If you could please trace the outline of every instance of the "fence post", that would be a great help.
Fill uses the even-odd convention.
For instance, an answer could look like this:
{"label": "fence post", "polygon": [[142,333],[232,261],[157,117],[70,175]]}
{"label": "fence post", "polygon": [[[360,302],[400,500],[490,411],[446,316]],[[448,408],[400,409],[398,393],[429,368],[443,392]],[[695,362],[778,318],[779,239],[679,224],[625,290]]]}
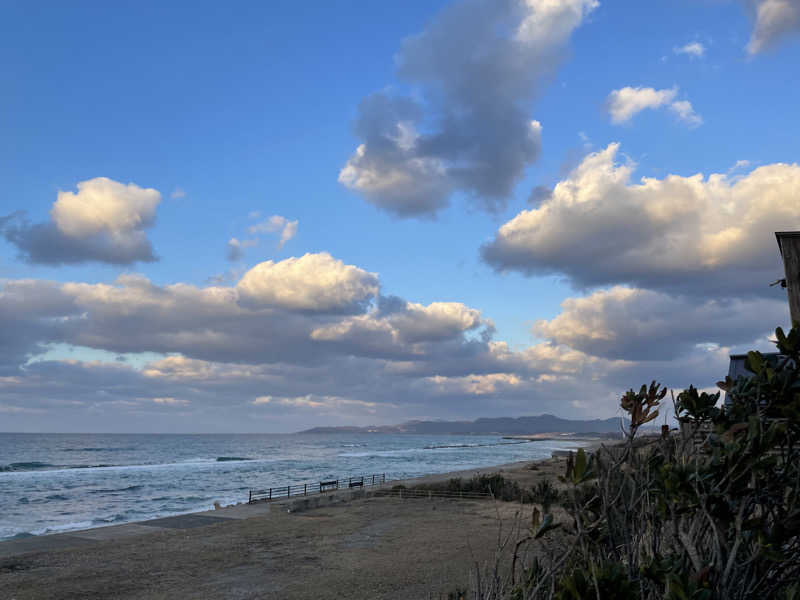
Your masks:
{"label": "fence post", "polygon": [[307,484],[304,484],[304,496],[307,496]]}
{"label": "fence post", "polygon": [[252,490],[250,490],[249,493],[248,504],[252,503]]}
{"label": "fence post", "polygon": [[272,488],[269,488],[269,498],[271,502],[272,496]]}
{"label": "fence post", "polygon": [[787,290],[789,303],[791,321],[796,321],[800,322],[800,231],[793,231],[789,232],[777,232],[775,233],[784,264],[785,280],[784,286]]}

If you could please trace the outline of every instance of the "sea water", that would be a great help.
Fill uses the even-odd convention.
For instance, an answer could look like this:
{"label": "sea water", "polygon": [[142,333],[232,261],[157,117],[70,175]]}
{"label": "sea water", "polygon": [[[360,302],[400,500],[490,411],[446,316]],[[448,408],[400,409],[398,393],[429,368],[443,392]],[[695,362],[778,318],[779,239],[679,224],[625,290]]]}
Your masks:
{"label": "sea water", "polygon": [[247,501],[249,489],[271,487],[345,477],[385,473],[388,480],[550,457],[553,450],[575,447],[581,442],[557,441],[520,442],[496,436],[413,435],[401,434],[251,434],[229,435],[72,434],[26,434],[0,433],[0,540],[138,521],[211,509],[215,501],[225,505]]}

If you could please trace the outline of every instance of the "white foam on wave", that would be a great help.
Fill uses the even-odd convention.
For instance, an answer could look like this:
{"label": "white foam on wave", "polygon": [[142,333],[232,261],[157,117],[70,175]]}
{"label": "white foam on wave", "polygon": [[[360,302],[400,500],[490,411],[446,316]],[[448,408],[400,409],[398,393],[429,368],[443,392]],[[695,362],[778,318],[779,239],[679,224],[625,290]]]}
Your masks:
{"label": "white foam on wave", "polygon": [[361,452],[350,452],[340,453],[336,456],[343,457],[350,457],[354,458],[363,457],[369,457],[373,456],[378,457],[411,455],[427,451],[423,448],[408,448],[410,449],[394,450],[387,450],[383,451],[377,450]]}
{"label": "white foam on wave", "polygon": [[59,524],[48,525],[39,529],[28,532],[34,535],[41,535],[59,533],[78,530],[89,529],[96,526],[90,521],[80,521],[78,522],[74,522]]}
{"label": "white foam on wave", "polygon": [[215,466],[219,468],[231,468],[235,465],[246,465],[256,463],[262,463],[275,462],[276,459],[265,459],[229,460],[219,461],[216,457],[209,459],[188,459],[177,462],[152,464],[122,465],[54,469],[6,472],[0,472],[0,479],[7,478],[23,479],[28,478],[37,478],[45,476],[70,474],[76,476],[81,473],[113,472],[118,471],[135,470],[174,469],[179,470],[194,467],[202,467]]}

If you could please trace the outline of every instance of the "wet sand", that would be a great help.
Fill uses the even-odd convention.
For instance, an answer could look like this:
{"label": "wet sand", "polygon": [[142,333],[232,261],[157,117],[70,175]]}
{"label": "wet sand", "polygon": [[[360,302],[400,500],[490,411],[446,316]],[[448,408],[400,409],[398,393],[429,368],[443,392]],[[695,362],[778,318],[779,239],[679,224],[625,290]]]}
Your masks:
{"label": "wet sand", "polygon": [[[364,497],[351,499],[351,492],[342,492],[325,498],[319,509],[287,512],[292,506],[285,502],[238,506],[192,515],[25,540],[0,543],[0,597],[4,599],[65,599],[224,598],[229,599],[438,598],[469,585],[476,565],[494,561],[498,540],[529,520],[531,507],[489,500],[426,499],[402,499],[391,497]],[[403,484],[498,472],[527,488],[543,478],[553,479],[563,472],[563,457],[424,477]],[[385,488],[400,482],[387,482]]]}

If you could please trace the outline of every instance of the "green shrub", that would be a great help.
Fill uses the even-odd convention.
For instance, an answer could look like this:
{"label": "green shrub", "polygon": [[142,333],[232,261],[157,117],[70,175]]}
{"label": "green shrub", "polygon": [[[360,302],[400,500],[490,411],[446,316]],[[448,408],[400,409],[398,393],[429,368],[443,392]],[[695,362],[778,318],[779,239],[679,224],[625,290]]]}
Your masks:
{"label": "green shrub", "polygon": [[655,382],[624,394],[620,404],[631,420],[622,446],[603,448],[588,458],[581,450],[569,459],[563,480],[569,486],[562,499],[570,519],[538,557],[526,550],[548,539],[557,525],[550,514],[542,520],[535,509],[530,534],[517,543],[507,582],[476,592],[478,600],[610,598],[645,600],[742,600],[755,598],[800,599],[800,499],[800,327],[788,333],[776,330],[778,356],[766,356],[754,351],[748,355],[747,366],[752,375],[718,384],[729,393],[730,406],[716,407],[720,394],[701,393],[693,387],[678,394],[674,410],[691,434],[702,425],[712,430],[705,443],[696,445],[691,435],[662,437],[656,443],[637,444],[638,428],[656,418],[667,391]]}
{"label": "green shrub", "polygon": [[535,503],[541,504],[545,512],[549,512],[551,505],[561,502],[561,495],[552,483],[551,481],[545,479],[539,482],[530,492],[530,500]]}

